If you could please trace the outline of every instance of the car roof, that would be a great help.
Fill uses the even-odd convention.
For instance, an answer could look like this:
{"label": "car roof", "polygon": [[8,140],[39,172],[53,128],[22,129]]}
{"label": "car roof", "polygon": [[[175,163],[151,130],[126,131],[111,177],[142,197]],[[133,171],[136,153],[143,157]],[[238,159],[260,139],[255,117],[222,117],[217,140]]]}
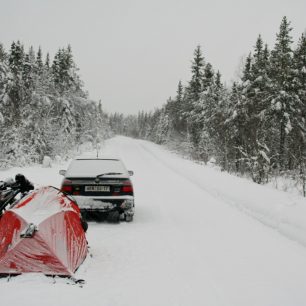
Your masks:
{"label": "car roof", "polygon": [[127,170],[124,165],[122,161],[118,159],[102,158],[78,158],[73,160],[72,160],[68,168],[65,176],[70,178],[77,177],[95,177],[100,174],[107,173],[111,172],[122,173],[121,175],[111,175],[116,177],[120,176],[121,177],[125,177],[129,176]]}

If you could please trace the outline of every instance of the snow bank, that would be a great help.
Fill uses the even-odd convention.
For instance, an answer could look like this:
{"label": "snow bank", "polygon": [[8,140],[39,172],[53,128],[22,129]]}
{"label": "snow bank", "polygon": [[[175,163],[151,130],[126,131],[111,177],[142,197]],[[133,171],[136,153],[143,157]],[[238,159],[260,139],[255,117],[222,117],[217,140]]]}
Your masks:
{"label": "snow bank", "polygon": [[165,150],[161,147],[155,144],[145,141],[139,141],[140,145],[162,163],[169,168],[184,177],[215,197],[219,198],[257,219],[263,223],[277,230],[282,234],[306,246],[306,201],[303,197],[276,190],[269,187],[256,184],[246,179],[240,178],[217,170],[213,168],[197,164],[191,161],[183,159]]}

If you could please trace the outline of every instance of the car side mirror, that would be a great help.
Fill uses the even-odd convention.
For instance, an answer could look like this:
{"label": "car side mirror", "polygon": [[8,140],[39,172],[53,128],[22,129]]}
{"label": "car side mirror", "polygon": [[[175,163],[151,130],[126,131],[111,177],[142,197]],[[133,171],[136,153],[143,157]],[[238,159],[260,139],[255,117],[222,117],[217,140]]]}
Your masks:
{"label": "car side mirror", "polygon": [[133,176],[134,174],[135,173],[131,170],[128,171],[129,176]]}
{"label": "car side mirror", "polygon": [[66,172],[66,170],[59,170],[59,174],[63,176],[65,176]]}

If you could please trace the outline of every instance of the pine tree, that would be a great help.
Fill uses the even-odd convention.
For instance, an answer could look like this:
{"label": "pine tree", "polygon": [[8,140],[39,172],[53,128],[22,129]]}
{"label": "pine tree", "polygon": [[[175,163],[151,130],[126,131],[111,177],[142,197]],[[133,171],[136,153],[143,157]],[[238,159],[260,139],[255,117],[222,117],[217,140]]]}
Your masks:
{"label": "pine tree", "polygon": [[252,56],[250,52],[248,56],[247,55],[246,61],[244,67],[242,78],[241,78],[243,82],[249,82],[249,81],[251,78],[251,72]]}
{"label": "pine tree", "polygon": [[192,77],[188,87],[188,98],[191,103],[197,101],[200,97],[203,87],[202,88],[203,80],[203,76],[204,58],[202,54],[201,46],[197,46],[194,52],[194,57],[191,68]]}
{"label": "pine tree", "polygon": [[9,71],[7,63],[7,55],[4,49],[2,44],[0,44],[0,127],[5,124],[6,108],[7,92],[8,88],[9,76]]}
{"label": "pine tree", "polygon": [[208,62],[205,66],[203,76],[203,82],[202,80],[203,85],[202,87],[203,91],[207,90],[209,87],[213,85],[214,79],[214,72],[211,64],[209,63]]}
{"label": "pine tree", "polygon": [[178,84],[177,89],[175,101],[176,111],[175,116],[172,121],[173,123],[173,128],[179,133],[183,135],[186,131],[187,125],[186,118],[184,115],[184,102],[185,104],[184,95],[184,88],[182,84],[181,79]]}
{"label": "pine tree", "polygon": [[306,37],[303,33],[299,40],[297,48],[294,52],[293,61],[293,66],[294,70],[293,81],[294,92],[296,95],[296,99],[297,103],[293,125],[292,133],[293,135],[292,140],[290,144],[291,155],[294,156],[295,168],[298,168],[300,178],[302,186],[303,195],[306,196]]}
{"label": "pine tree", "polygon": [[36,71],[35,58],[34,61],[30,52],[29,53],[25,55],[23,66],[22,75],[23,83],[24,87],[25,95],[24,99],[28,102],[30,98],[35,85],[36,73]]}
{"label": "pine tree", "polygon": [[278,126],[278,131],[277,135],[274,135],[278,141],[278,146],[277,150],[278,158],[278,164],[280,169],[284,169],[286,157],[286,144],[287,136],[292,129],[292,122],[295,111],[295,99],[292,93],[292,80],[293,74],[292,67],[292,50],[291,46],[292,42],[290,22],[288,22],[286,17],[283,17],[277,37],[275,46],[271,53],[271,69],[270,74],[273,83],[271,105],[271,111],[274,116],[274,122],[275,126]]}
{"label": "pine tree", "polygon": [[268,76],[269,70],[269,52],[266,45],[265,48],[260,34],[256,42],[253,55],[250,53],[247,57],[240,84],[236,87],[232,89],[234,101],[231,112],[232,114],[229,120],[235,125],[235,130],[237,131],[235,145],[238,150],[236,154],[239,161],[235,164],[239,167],[239,171],[247,171],[251,174],[254,181],[260,183],[267,179],[267,175],[270,165],[270,158],[268,157],[270,151],[267,145],[267,135],[266,131],[269,120],[267,114],[267,109],[269,105],[271,81]]}
{"label": "pine tree", "polygon": [[[229,149],[231,157],[231,161],[234,165],[233,169],[234,168],[237,173],[243,173],[245,171],[241,152],[242,152],[245,145],[244,129],[245,117],[244,107],[242,102],[243,98],[241,87],[235,82],[234,82],[231,89],[229,97],[228,108],[228,114],[226,119],[224,125],[227,129],[231,131],[229,142]],[[248,59],[245,64],[248,65]]]}
{"label": "pine tree", "polygon": [[[201,131],[201,124],[198,119],[198,114],[194,111],[195,107],[194,107],[199,101],[203,88],[203,76],[204,74],[203,69],[205,64],[204,62],[204,58],[202,54],[201,47],[197,46],[194,52],[194,57],[191,68],[192,77],[186,90],[187,96],[186,94],[186,99],[184,113],[187,123],[188,134],[190,135],[190,139],[193,147],[196,152],[199,144]],[[197,118],[194,118],[195,115]]]}
{"label": "pine tree", "polygon": [[37,74],[40,75],[43,73],[43,67],[44,67],[42,59],[42,52],[41,47],[39,47],[36,58],[36,62],[35,65],[36,63]]}
{"label": "pine tree", "polygon": [[232,131],[227,128],[226,122],[228,118],[229,114],[229,94],[226,88],[223,84],[221,80],[221,74],[218,70],[215,76],[215,81],[213,85],[212,94],[209,99],[213,99],[214,110],[214,114],[208,119],[207,126],[209,127],[210,137],[213,149],[211,153],[215,158],[216,161],[221,167],[224,170],[230,171],[231,167],[230,144],[231,146],[230,140],[232,136]]}
{"label": "pine tree", "polygon": [[24,97],[24,87],[22,75],[24,64],[24,49],[21,43],[18,40],[17,43],[13,42],[11,46],[9,57],[9,67],[12,74],[12,80],[10,83],[8,90],[8,95],[11,102],[8,111],[9,115],[8,116],[8,122],[9,126],[15,125],[19,126],[21,118],[21,110]]}
{"label": "pine tree", "polygon": [[22,70],[24,58],[24,48],[20,41],[17,41],[17,43],[13,42],[11,46],[11,48],[9,56],[9,62],[10,68],[12,72],[15,76],[19,75]]}
{"label": "pine tree", "polygon": [[45,61],[45,65],[44,63],[46,69],[49,70],[50,66],[50,58],[49,53],[47,53]]}
{"label": "pine tree", "polygon": [[168,139],[168,135],[170,127],[170,124],[169,117],[165,109],[162,109],[161,112],[156,113],[157,122],[156,123],[154,129],[155,129],[154,134],[155,134],[154,141],[159,144],[161,144],[165,143]]}
{"label": "pine tree", "polygon": [[204,67],[203,73],[202,86],[203,90],[198,101],[195,101],[193,105],[194,107],[194,112],[192,118],[193,125],[198,130],[192,134],[197,136],[190,139],[198,139],[198,143],[193,144],[196,150],[196,154],[200,160],[202,160],[206,163],[208,160],[210,155],[212,155],[213,149],[212,142],[210,138],[210,130],[214,128],[210,124],[215,113],[217,100],[215,102],[214,95],[214,72],[211,64],[207,63]]}
{"label": "pine tree", "polygon": [[4,62],[7,58],[7,54],[4,48],[2,43],[0,43],[0,62]]}

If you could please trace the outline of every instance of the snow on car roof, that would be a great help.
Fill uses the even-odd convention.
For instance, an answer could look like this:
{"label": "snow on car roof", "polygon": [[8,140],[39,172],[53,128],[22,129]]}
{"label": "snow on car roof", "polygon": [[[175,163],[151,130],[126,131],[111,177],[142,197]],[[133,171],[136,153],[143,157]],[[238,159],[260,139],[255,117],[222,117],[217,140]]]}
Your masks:
{"label": "snow on car roof", "polygon": [[121,173],[124,175],[128,175],[127,171],[121,160],[117,159],[103,159],[95,158],[97,159],[89,158],[79,158],[73,160],[70,164],[68,168],[65,176],[70,178],[75,177],[94,177],[100,174],[112,172]]}

